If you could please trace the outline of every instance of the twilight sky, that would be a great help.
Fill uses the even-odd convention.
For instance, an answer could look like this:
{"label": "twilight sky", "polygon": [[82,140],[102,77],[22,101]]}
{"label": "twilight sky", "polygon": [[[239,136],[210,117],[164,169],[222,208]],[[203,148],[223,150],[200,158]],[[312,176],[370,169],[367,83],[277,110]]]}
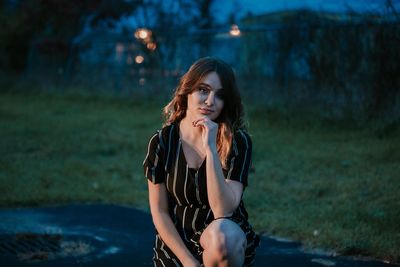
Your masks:
{"label": "twilight sky", "polygon": [[[358,12],[379,12],[383,13],[387,11],[386,6],[386,0],[216,0],[212,7],[212,11],[218,23],[225,24],[228,20],[229,14],[235,14],[236,21],[238,21],[250,12],[255,15],[278,11],[305,8],[313,9],[317,11],[344,12],[351,10]],[[122,26],[127,26],[131,28],[137,27],[137,25],[143,25],[142,21],[147,21],[148,17],[144,18],[139,11],[139,13],[132,16],[123,17],[119,23],[118,29],[120,30]],[[171,3],[177,0],[163,0],[162,2],[166,8],[171,8]],[[400,13],[400,0],[392,0],[396,10]],[[151,22],[148,26],[148,28],[152,26]]]}
{"label": "twilight sky", "polygon": [[[250,12],[255,15],[264,13],[290,9],[305,8],[310,8],[316,10],[321,10],[337,12],[345,12],[349,10],[349,8],[358,12],[375,11],[384,12],[386,0],[217,0],[213,11],[220,14],[220,21],[224,21],[230,12],[231,13],[235,5],[237,10],[241,11],[237,13],[237,17],[239,18]],[[400,11],[400,0],[392,0],[393,3],[398,11]]]}

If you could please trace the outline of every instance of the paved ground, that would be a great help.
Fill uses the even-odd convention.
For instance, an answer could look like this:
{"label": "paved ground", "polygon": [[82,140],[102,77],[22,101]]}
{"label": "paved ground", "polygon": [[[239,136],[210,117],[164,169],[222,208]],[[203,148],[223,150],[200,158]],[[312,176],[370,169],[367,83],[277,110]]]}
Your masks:
{"label": "paved ground", "polygon": [[[149,214],[131,208],[112,205],[66,205],[68,206],[21,209],[0,209],[0,266],[28,266],[32,267],[43,266],[88,266],[152,266],[151,257],[152,257],[153,227]],[[396,265],[373,261],[365,261],[342,257],[337,257],[306,253],[302,251],[299,243],[279,241],[263,236],[261,245],[257,252],[255,267],[302,266],[318,266],[387,267]]]}

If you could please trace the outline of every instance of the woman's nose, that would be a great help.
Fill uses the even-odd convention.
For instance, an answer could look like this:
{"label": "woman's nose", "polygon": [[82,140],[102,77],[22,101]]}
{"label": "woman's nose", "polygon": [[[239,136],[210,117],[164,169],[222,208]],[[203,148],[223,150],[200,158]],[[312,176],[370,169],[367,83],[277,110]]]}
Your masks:
{"label": "woman's nose", "polygon": [[208,94],[208,95],[205,102],[207,104],[205,105],[212,106],[214,102],[214,95],[215,94],[212,93]]}

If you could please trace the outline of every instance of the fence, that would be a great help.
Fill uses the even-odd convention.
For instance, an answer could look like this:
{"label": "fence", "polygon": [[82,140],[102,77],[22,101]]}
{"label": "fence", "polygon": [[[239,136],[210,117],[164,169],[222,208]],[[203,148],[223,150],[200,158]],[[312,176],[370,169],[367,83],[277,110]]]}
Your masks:
{"label": "fence", "polygon": [[38,77],[44,72],[48,80],[54,79],[62,84],[77,84],[95,90],[101,87],[123,92],[140,95],[153,94],[170,94],[180,76],[195,59],[204,56],[217,56],[231,64],[235,70],[244,95],[272,108],[301,109],[312,106],[326,117],[341,118],[349,117],[363,121],[379,118],[400,119],[400,54],[397,49],[400,45],[400,22],[397,18],[353,17],[345,19],[307,11],[280,14],[279,20],[274,20],[269,16],[246,19],[239,26],[240,34],[234,36],[228,32],[230,28],[191,32],[153,32],[156,42],[156,49],[147,49],[143,42],[139,42],[130,34],[111,34],[105,31],[98,31],[70,45],[67,53],[53,53],[47,60],[36,45],[32,45],[30,65],[27,72]]}

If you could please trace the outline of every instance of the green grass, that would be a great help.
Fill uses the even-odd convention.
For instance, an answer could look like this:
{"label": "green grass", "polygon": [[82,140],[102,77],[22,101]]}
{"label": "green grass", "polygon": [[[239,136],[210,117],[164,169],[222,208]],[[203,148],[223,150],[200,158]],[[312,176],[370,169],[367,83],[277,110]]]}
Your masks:
{"label": "green grass", "polygon": [[159,120],[157,108],[151,109],[146,105],[109,97],[102,99],[85,96],[69,96],[65,97],[44,95],[2,95],[0,100],[1,144],[0,202],[3,206],[18,205],[34,205],[75,202],[106,202],[131,204],[145,209],[147,204],[146,193],[146,185],[141,166],[146,148],[146,141]]}
{"label": "green grass", "polygon": [[[251,175],[244,199],[254,226],[256,230],[271,235],[281,236],[302,241],[307,248],[319,247],[345,254],[359,254],[399,262],[400,252],[400,139],[398,134],[379,139],[369,128],[359,129],[312,119],[292,118],[275,114],[260,106],[251,106],[248,111],[249,129],[254,142],[253,163],[255,170]],[[95,202],[125,204],[148,211],[146,182],[141,165],[146,152],[148,138],[161,124],[161,103],[110,96],[92,96],[87,94],[1,93],[0,98],[0,202],[2,207],[46,205],[79,202],[91,203]]]}

